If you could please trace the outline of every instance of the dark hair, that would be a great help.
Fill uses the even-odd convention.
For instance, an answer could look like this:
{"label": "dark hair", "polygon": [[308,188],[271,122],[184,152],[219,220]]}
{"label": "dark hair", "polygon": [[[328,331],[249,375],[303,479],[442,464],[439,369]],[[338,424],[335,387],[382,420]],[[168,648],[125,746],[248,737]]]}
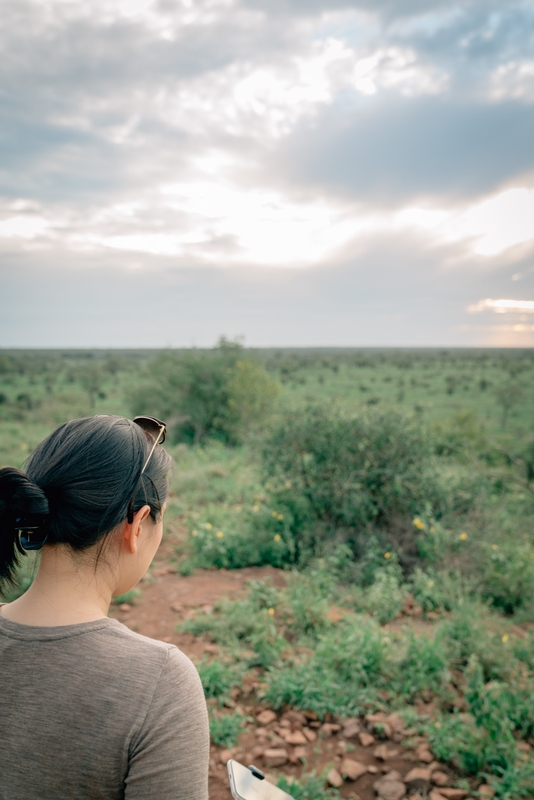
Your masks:
{"label": "dark hair", "polygon": [[155,450],[143,474],[142,470],[153,443],[152,439],[136,424],[122,417],[108,415],[70,421],[60,426],[37,447],[26,462],[25,472],[10,467],[0,469],[0,581],[13,582],[19,553],[24,553],[18,538],[17,520],[40,524],[39,535],[47,536],[47,543],[64,543],[76,551],[82,551],[102,540],[121,522],[127,519],[129,507],[136,511],[145,504],[150,506],[152,519],[156,520],[167,497],[168,489],[167,478],[172,462],[170,457],[159,445]]}

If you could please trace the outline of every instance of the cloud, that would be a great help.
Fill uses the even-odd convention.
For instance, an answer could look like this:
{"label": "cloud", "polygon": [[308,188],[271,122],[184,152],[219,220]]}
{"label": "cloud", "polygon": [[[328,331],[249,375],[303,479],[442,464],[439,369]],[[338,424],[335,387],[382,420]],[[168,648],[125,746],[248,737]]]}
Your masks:
{"label": "cloud", "polygon": [[488,299],[482,300],[475,304],[470,305],[467,309],[468,313],[477,313],[488,310],[494,311],[495,313],[502,314],[510,312],[523,314],[528,313],[534,313],[534,301],[522,300],[500,299]]}

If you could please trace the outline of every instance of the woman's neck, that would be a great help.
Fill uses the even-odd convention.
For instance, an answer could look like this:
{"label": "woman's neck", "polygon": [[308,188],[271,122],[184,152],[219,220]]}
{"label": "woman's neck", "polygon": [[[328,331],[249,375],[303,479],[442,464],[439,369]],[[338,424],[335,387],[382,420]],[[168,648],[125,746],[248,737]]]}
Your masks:
{"label": "woman's neck", "polygon": [[91,559],[75,564],[66,547],[59,545],[43,547],[39,568],[36,577],[27,592],[16,600],[2,607],[2,615],[9,620],[23,624],[41,626],[58,626],[93,621],[107,616],[112,595],[112,588],[103,578],[101,570],[96,569]]}

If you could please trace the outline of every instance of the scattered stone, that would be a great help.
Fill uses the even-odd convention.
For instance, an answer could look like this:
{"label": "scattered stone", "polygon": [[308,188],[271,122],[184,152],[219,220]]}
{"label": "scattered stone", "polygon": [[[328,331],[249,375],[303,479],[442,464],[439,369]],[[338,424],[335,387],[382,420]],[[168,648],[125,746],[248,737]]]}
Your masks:
{"label": "scattered stone", "polygon": [[285,748],[286,744],[286,743],[285,739],[280,736],[276,734],[272,734],[271,738],[270,739],[270,744],[271,748],[275,747],[280,747]]}
{"label": "scattered stone", "polygon": [[132,607],[130,604],[126,603],[123,603],[119,605],[119,609],[124,612],[126,612],[130,611]]}
{"label": "scattered stone", "polygon": [[259,723],[263,726],[265,726],[273,722],[277,719],[277,715],[273,710],[265,709],[258,714],[256,718]]}
{"label": "scattered stone", "polygon": [[343,783],[343,779],[340,773],[336,768],[332,768],[328,773],[327,778],[327,783],[331,786],[335,788],[340,788]]}
{"label": "scattered stone", "polygon": [[307,740],[307,741],[312,743],[316,741],[317,739],[317,733],[309,728],[304,728],[302,732]]}
{"label": "scattered stone", "polygon": [[298,730],[293,732],[290,732],[284,737],[286,742],[291,745],[305,745],[309,742],[306,737],[302,731]]}
{"label": "scattered stone", "polygon": [[343,728],[342,733],[343,737],[347,739],[356,738],[360,732],[360,725],[357,723],[352,723]]}
{"label": "scattered stone", "polygon": [[328,738],[341,730],[341,725],[333,723],[324,723],[320,728],[320,733],[323,738]]}
{"label": "scattered stone", "polygon": [[183,611],[183,607],[182,604],[176,603],[171,605],[171,610],[177,613],[179,613]]}
{"label": "scattered stone", "polygon": [[313,721],[317,721],[318,717],[316,713],[312,711],[311,711],[306,710],[302,712],[303,716],[308,720]]}
{"label": "scattered stone", "polygon": [[436,771],[432,773],[431,779],[433,784],[439,787],[445,787],[449,781],[447,774],[441,771]]}
{"label": "scattered stone", "polygon": [[386,721],[393,731],[396,732],[404,731],[406,727],[406,724],[404,720],[400,715],[396,713],[392,713],[387,717]]}
{"label": "scattered stone", "polygon": [[417,767],[411,770],[405,775],[404,780],[409,789],[417,790],[421,789],[426,791],[430,788],[431,778],[431,772],[429,768]]}
{"label": "scattered stone", "polygon": [[401,774],[396,770],[391,770],[385,775],[384,776],[385,779],[390,780],[397,780],[401,781],[403,780]]}
{"label": "scattered stone", "polygon": [[227,764],[228,760],[232,758],[233,754],[231,750],[225,749],[219,753],[219,758],[221,763],[225,765]]}
{"label": "scattered stone", "polygon": [[423,796],[421,794],[417,793],[413,794],[410,794],[409,796],[409,800],[423,800]]}
{"label": "scattered stone", "polygon": [[360,744],[364,747],[368,747],[375,742],[375,737],[368,732],[362,731],[359,735]]}
{"label": "scattered stone", "polygon": [[427,743],[421,743],[416,749],[416,756],[418,760],[423,762],[429,764],[434,760],[434,758],[431,752]]}
{"label": "scattered stone", "polygon": [[378,795],[383,800],[401,800],[404,796],[406,792],[406,788],[403,782],[399,780],[389,778],[389,776],[384,776],[384,777],[374,782],[373,787]]}
{"label": "scattered stone", "polygon": [[378,771],[378,767],[377,767],[374,765],[370,765],[367,767],[367,771],[371,774],[376,774]]}
{"label": "scattered stone", "polygon": [[374,757],[383,761],[386,761],[389,757],[387,745],[385,744],[380,744],[375,748],[373,753]]}
{"label": "scattered stone", "polygon": [[367,773],[367,767],[363,763],[346,757],[342,762],[340,770],[342,775],[347,777],[349,780],[354,781],[363,775]]}
{"label": "scattered stone", "polygon": [[279,727],[282,728],[291,729],[292,727],[291,723],[288,719],[283,717],[280,721],[279,723]]}
{"label": "scattered stone", "polygon": [[264,750],[263,755],[264,762],[266,766],[273,767],[282,766],[286,764],[288,760],[288,754],[286,748],[268,748]]}
{"label": "scattered stone", "polygon": [[206,604],[206,605],[201,606],[200,611],[205,614],[207,615],[212,613],[213,611],[213,605]]}
{"label": "scattered stone", "polygon": [[307,756],[307,752],[305,747],[296,747],[290,756],[289,759],[292,764],[297,764],[300,760],[305,760]]}
{"label": "scattered stone", "polygon": [[288,719],[293,725],[298,725],[303,726],[307,724],[307,717],[302,713],[298,711],[294,710],[290,710],[284,714],[284,718]]}
{"label": "scattered stone", "polygon": [[479,785],[478,791],[481,798],[486,798],[490,799],[494,797],[495,791],[490,785],[486,784]]}
{"label": "scattered stone", "polygon": [[255,729],[255,736],[258,738],[267,738],[269,731],[264,727],[259,727]]}
{"label": "scattered stone", "polygon": [[347,749],[347,743],[342,740],[337,742],[336,748],[336,752],[338,756],[340,756],[344,755]]}
{"label": "scattered stone", "polygon": [[264,748],[262,745],[256,745],[256,746],[252,748],[252,753],[253,759],[258,758],[263,756]]}
{"label": "scattered stone", "polygon": [[204,653],[213,654],[217,653],[217,647],[215,644],[205,643],[203,646]]}
{"label": "scattered stone", "polygon": [[438,793],[449,800],[464,800],[469,794],[469,792],[464,790],[453,788],[440,788]]}
{"label": "scattered stone", "polygon": [[445,800],[444,796],[440,794],[441,793],[437,790],[434,789],[430,791],[429,796],[429,800]]}

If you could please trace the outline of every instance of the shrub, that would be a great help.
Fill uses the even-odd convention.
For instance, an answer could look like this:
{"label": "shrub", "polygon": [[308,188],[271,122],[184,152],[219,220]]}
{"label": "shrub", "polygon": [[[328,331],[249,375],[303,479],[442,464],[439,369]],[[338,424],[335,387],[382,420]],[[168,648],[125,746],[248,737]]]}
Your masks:
{"label": "shrub", "polygon": [[534,547],[526,543],[510,541],[499,544],[486,545],[483,560],[481,582],[483,596],[495,606],[506,613],[511,613],[522,606],[530,596],[534,585]]}
{"label": "shrub", "polygon": [[402,572],[397,563],[393,563],[376,571],[374,582],[365,592],[363,596],[363,609],[369,612],[372,616],[376,617],[381,624],[391,621],[400,613],[408,590],[402,584]]}
{"label": "shrub", "polygon": [[369,413],[356,417],[349,417],[330,407],[313,406],[303,411],[289,413],[267,438],[263,453],[263,468],[273,506],[288,516],[295,561],[299,562],[306,547],[316,552],[322,543],[331,539],[337,534],[351,543],[356,552],[361,549],[362,532],[371,526],[386,527],[399,516],[409,518],[428,503],[438,510],[443,499],[432,455],[432,446],[418,424],[396,413]]}
{"label": "shrub", "polygon": [[278,391],[278,385],[270,379],[260,364],[244,354],[243,348],[237,342],[230,342],[222,338],[216,347],[209,351],[199,351],[195,350],[161,353],[149,364],[146,379],[133,393],[131,401],[134,413],[146,413],[147,409],[172,423],[172,432],[175,440],[198,444],[208,438],[216,439],[226,444],[235,444],[240,441],[253,424],[264,417]]}
{"label": "shrub", "polygon": [[209,660],[204,657],[201,662],[196,666],[207,698],[218,698],[220,705],[229,698],[231,689],[240,684],[244,670],[233,665],[229,665],[218,660]]}

